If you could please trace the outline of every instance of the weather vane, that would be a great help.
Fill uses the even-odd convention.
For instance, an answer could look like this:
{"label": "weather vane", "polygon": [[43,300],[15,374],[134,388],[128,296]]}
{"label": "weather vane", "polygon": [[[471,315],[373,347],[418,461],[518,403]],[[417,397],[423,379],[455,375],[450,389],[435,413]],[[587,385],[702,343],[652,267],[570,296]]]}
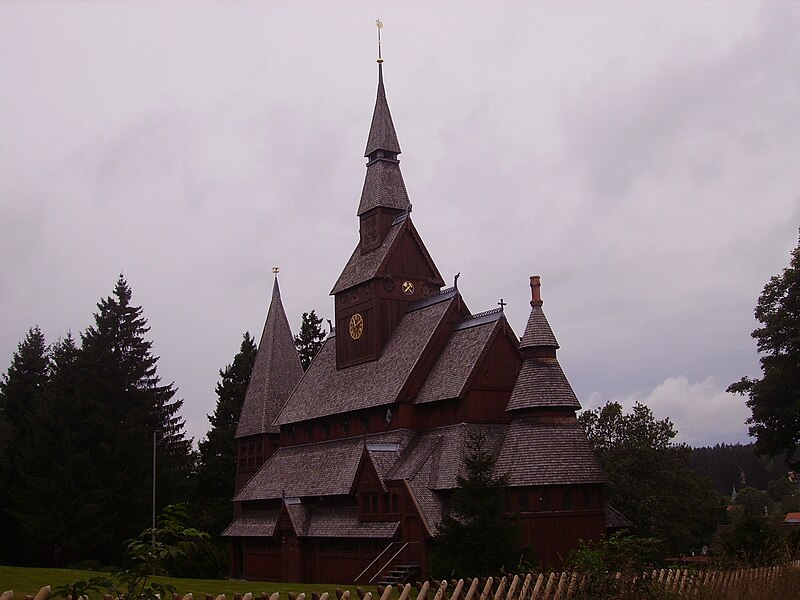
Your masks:
{"label": "weather vane", "polygon": [[383,62],[381,51],[381,29],[383,28],[383,24],[379,17],[376,21],[377,32],[378,44],[378,57],[377,61],[379,64]]}
{"label": "weather vane", "polygon": [[280,267],[276,266],[275,265],[272,269],[273,274],[277,275],[279,273],[280,269]]}

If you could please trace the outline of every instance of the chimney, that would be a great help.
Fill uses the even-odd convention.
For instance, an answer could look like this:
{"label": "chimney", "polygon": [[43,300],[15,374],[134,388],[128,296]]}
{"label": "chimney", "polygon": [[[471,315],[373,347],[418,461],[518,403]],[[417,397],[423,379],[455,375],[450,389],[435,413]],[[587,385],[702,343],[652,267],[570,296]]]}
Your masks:
{"label": "chimney", "polygon": [[541,307],[543,303],[541,299],[541,290],[540,292],[541,285],[540,280],[540,276],[530,276],[531,298],[531,307]]}

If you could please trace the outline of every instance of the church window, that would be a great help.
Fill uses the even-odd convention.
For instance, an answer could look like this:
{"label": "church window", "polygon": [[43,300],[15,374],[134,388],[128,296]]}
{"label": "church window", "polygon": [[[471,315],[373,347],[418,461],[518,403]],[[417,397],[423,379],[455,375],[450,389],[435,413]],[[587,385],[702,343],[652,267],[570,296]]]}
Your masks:
{"label": "church window", "polygon": [[289,429],[288,434],[290,442],[295,440],[295,427],[293,426],[292,425]]}
{"label": "church window", "polygon": [[343,432],[346,433],[348,432],[350,428],[350,424],[348,419],[346,419],[342,421],[341,427]]}
{"label": "church window", "polygon": [[584,509],[588,509],[592,508],[592,503],[591,492],[589,489],[585,489],[583,495],[583,499]]}
{"label": "church window", "polygon": [[379,512],[378,501],[378,495],[376,494],[371,494],[370,497],[370,514],[378,514]]}
{"label": "church window", "polygon": [[365,430],[369,429],[370,423],[370,418],[368,414],[366,414],[361,417],[361,424],[363,429]]}
{"label": "church window", "polygon": [[313,429],[311,424],[307,424],[305,427],[305,435],[308,440],[312,437]]}
{"label": "church window", "polygon": [[549,492],[543,492],[539,498],[540,504],[540,511],[552,511],[552,501],[551,496]]}
{"label": "church window", "polygon": [[331,427],[329,422],[327,420],[323,425],[322,429],[325,436],[329,436],[331,431]]}
{"label": "church window", "polygon": [[523,493],[519,497],[519,512],[529,512],[530,510],[529,499],[528,495]]}
{"label": "church window", "polygon": [[383,504],[383,509],[384,513],[388,513],[392,512],[391,510],[390,501],[390,497],[388,493],[384,493],[383,496],[382,500]]}
{"label": "church window", "polygon": [[573,510],[573,497],[571,492],[567,491],[563,493],[563,510]]}
{"label": "church window", "polygon": [[391,512],[394,513],[398,513],[400,512],[399,505],[399,496],[396,492],[391,495]]}

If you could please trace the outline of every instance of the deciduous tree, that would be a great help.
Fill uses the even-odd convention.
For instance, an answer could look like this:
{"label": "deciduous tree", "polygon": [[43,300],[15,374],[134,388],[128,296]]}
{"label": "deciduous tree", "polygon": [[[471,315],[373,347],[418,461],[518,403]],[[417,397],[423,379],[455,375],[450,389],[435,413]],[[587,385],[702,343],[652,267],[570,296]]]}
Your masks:
{"label": "deciduous tree", "polygon": [[578,417],[611,482],[606,491],[606,500],[637,525],[637,534],[662,540],[666,552],[672,554],[682,553],[707,544],[724,510],[721,497],[709,480],[696,474],[690,467],[690,450],[688,446],[671,442],[677,433],[669,419],[657,420],[647,406],[637,403],[630,414],[625,414],[620,403],[611,402],[593,411],[585,411]]}
{"label": "deciduous tree", "polygon": [[756,339],[762,373],[760,380],[744,377],[729,386],[728,391],[748,396],[747,404],[753,413],[747,421],[750,425],[750,434],[757,438],[756,449],[761,454],[773,456],[786,452],[788,462],[796,468],[800,468],[800,241],[792,252],[789,266],[779,275],[773,276],[764,287],[755,309],[755,317],[761,325],[752,332],[752,337]]}

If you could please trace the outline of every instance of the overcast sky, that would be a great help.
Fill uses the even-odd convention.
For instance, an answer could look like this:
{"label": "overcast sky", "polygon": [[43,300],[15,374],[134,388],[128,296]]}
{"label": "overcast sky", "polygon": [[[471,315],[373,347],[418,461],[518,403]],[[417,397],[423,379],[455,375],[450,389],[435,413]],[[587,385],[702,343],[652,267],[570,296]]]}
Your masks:
{"label": "overcast sky", "polygon": [[331,288],[358,239],[356,211],[365,173],[363,153],[376,95],[375,17],[382,18],[387,95],[402,149],[401,166],[414,209],[413,220],[447,282],[460,271],[459,286],[472,312],[492,309],[502,296],[510,322],[520,336],[529,311],[529,275],[541,274],[544,309],[561,345],[558,358],[585,408],[613,400],[648,403],[658,418],[671,417],[682,441],[697,445],[748,440],[744,400],[723,391],[742,375],[759,375],[752,312],[763,284],[788,264],[800,223],[800,5],[795,3],[295,2],[4,2],[0,3],[0,370],[4,371],[29,327],[39,324],[49,341],[90,326],[97,301],[109,294],[122,271],[149,321],[160,376],[178,386],[188,433],[198,441],[207,431],[219,369],[231,361],[246,330],[260,338],[270,296],[273,265],[279,265],[283,302],[295,333],[304,310],[332,318]]}

